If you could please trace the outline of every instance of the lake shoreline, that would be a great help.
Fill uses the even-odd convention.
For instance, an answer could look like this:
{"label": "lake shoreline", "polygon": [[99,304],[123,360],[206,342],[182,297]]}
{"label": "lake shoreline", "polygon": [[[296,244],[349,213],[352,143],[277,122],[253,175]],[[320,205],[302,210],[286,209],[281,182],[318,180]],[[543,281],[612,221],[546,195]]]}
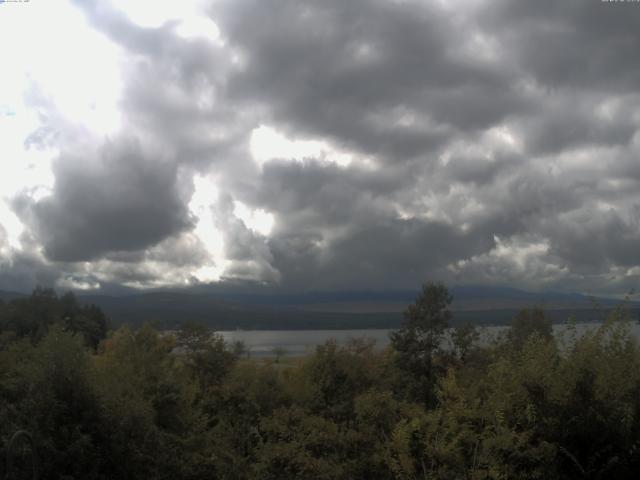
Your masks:
{"label": "lake shoreline", "polygon": [[[341,346],[354,339],[363,339],[375,342],[375,349],[385,349],[389,343],[389,334],[397,329],[321,329],[311,330],[307,329],[291,330],[257,330],[220,330],[215,332],[223,337],[228,343],[242,342],[248,350],[250,355],[259,357],[274,356],[275,350],[284,351],[286,356],[303,356],[314,352],[316,347],[330,340],[334,340]],[[570,327],[575,327],[577,333],[580,334],[602,325],[602,322],[566,322],[553,324],[554,332],[561,337]],[[508,325],[478,326],[481,336],[481,342],[487,342],[507,329]],[[640,324],[635,321],[628,321],[630,328],[636,337],[640,339]],[[451,331],[456,327],[450,327],[447,331]]]}

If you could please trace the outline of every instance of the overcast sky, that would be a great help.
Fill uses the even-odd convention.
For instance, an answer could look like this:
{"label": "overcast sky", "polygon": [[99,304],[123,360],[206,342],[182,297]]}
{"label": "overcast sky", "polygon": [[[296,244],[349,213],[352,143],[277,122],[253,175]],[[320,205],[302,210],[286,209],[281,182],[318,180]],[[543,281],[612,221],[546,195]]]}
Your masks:
{"label": "overcast sky", "polygon": [[640,283],[640,3],[593,0],[334,0],[94,1],[32,0],[26,3],[0,3],[0,289],[28,290],[38,284],[67,289],[167,288],[206,285],[263,285],[282,290],[413,289],[425,280],[597,293],[622,293]]}

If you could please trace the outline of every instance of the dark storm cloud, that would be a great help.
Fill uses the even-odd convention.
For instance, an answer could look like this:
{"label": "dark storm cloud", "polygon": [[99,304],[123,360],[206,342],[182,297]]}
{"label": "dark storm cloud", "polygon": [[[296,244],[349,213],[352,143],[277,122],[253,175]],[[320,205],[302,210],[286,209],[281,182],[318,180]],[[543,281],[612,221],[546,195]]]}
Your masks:
{"label": "dark storm cloud", "polygon": [[550,238],[551,248],[550,253],[558,255],[570,265],[572,271],[579,273],[593,273],[612,266],[618,266],[628,268],[640,265],[640,250],[637,245],[640,238],[640,219],[638,215],[640,204],[636,204],[630,216],[624,218],[613,208],[594,214],[593,210],[579,212],[559,218],[550,218],[542,221],[541,230]]}
{"label": "dark storm cloud", "polygon": [[280,278],[280,273],[272,267],[273,256],[264,237],[249,228],[238,218],[233,213],[234,207],[233,200],[229,195],[225,195],[220,199],[214,213],[214,217],[217,225],[223,233],[225,241],[225,254],[231,264],[225,273],[226,277],[239,279],[256,280],[267,283],[277,282]]}
{"label": "dark storm cloud", "polygon": [[29,292],[37,285],[54,285],[56,281],[60,278],[60,271],[58,268],[46,265],[41,259],[34,255],[21,252],[15,252],[12,256],[11,262],[0,262],[0,268],[2,272],[0,276],[0,290],[23,292]]}
{"label": "dark storm cloud", "polygon": [[176,32],[178,22],[169,22],[158,28],[146,28],[136,25],[122,13],[112,8],[107,2],[75,2],[86,14],[91,23],[129,53],[129,59],[123,67],[123,74],[126,82],[120,105],[131,128],[142,131],[151,138],[153,142],[172,154],[178,162],[206,171],[211,162],[221,161],[242,142],[246,141],[248,125],[245,116],[253,117],[250,111],[244,112],[239,109],[237,104],[229,101],[228,84],[233,67],[229,52],[223,49],[221,45],[204,38],[182,38]]}
{"label": "dark storm cloud", "polygon": [[547,0],[533,2],[500,0],[485,3],[478,17],[483,26],[501,40],[502,51],[509,61],[525,71],[541,84],[554,88],[590,89],[611,94],[637,90],[640,80],[640,65],[637,61],[637,54],[640,44],[638,29],[640,22],[640,9],[632,2],[610,2],[594,0],[570,0],[559,2]]}
{"label": "dark storm cloud", "polygon": [[266,103],[273,119],[293,131],[332,137],[340,143],[379,155],[383,159],[393,161],[423,156],[432,152],[458,131],[486,127],[515,111],[526,109],[529,99],[519,94],[514,73],[505,65],[479,59],[474,53],[465,51],[464,37],[451,38],[451,29],[465,29],[467,25],[433,3],[417,2],[391,2],[379,0],[342,2],[249,1],[218,4],[213,14],[231,43],[239,48],[245,66],[231,77],[230,93],[243,101]]}
{"label": "dark storm cloud", "polygon": [[14,200],[15,208],[42,244],[47,258],[57,261],[88,261],[110,252],[139,250],[156,244],[165,238],[189,228],[192,223],[183,200],[186,196],[174,165],[159,158],[148,158],[139,143],[133,140],[118,140],[106,144],[97,152],[84,152],[88,155],[96,155],[97,159],[77,156],[80,152],[63,152],[54,164],[55,185],[51,195],[39,200],[24,196]]}
{"label": "dark storm cloud", "polygon": [[426,278],[445,274],[447,263],[487,251],[494,246],[493,234],[481,228],[463,232],[459,227],[443,221],[413,218],[405,219],[399,218],[393,204],[401,202],[410,184],[404,171],[374,171],[356,167],[340,167],[334,164],[317,162],[310,159],[302,163],[281,161],[271,162],[264,166],[262,187],[255,200],[269,210],[277,213],[277,222],[268,240],[268,245],[273,258],[272,263],[282,276],[282,286],[286,288],[348,288],[353,285],[382,288],[386,285],[408,286]]}
{"label": "dark storm cloud", "polygon": [[[355,285],[368,288],[405,288],[409,285],[417,285],[426,279],[445,278],[447,263],[491,249],[494,243],[491,236],[483,236],[475,232],[467,234],[446,223],[428,220],[380,218],[377,222],[359,224],[334,240],[328,240],[323,248],[317,248],[323,239],[309,235],[306,239],[293,235],[275,236],[270,243],[274,252],[276,263],[289,283],[287,287],[294,288],[302,282],[311,289],[351,288]],[[306,267],[312,267],[313,276],[309,276]]]}
{"label": "dark storm cloud", "polygon": [[[638,39],[624,11],[604,11],[600,5],[572,3],[525,6],[505,2],[484,6],[467,16],[445,11],[434,3],[382,2],[277,2],[220,3],[214,14],[228,40],[243,53],[244,68],[234,74],[229,93],[243,102],[251,101],[266,105],[273,121],[291,135],[315,134],[374,156],[380,162],[411,160],[414,166],[400,169],[400,182],[382,195],[357,178],[377,177],[350,168],[274,164],[264,168],[259,196],[245,195],[283,218],[270,241],[277,267],[287,279],[288,272],[315,271],[330,284],[342,278],[392,278],[395,267],[404,272],[401,252],[412,252],[415,265],[425,258],[425,269],[441,270],[446,264],[495,249],[492,237],[530,234],[565,214],[582,215],[585,206],[600,195],[597,175],[611,175],[597,168],[599,148],[628,148],[638,127],[633,97],[625,98],[636,76],[629,64]],[[419,237],[385,235],[385,223],[402,232],[404,223],[394,208],[404,206],[418,217],[436,210],[453,222],[420,238],[425,250],[413,250],[403,240]],[[545,232],[551,253],[544,259],[573,269],[585,238],[560,233]],[[521,146],[510,150],[491,142],[478,148],[480,132],[506,124],[517,137]],[[583,148],[581,166],[565,167],[555,156]],[[442,263],[424,253],[459,244],[456,255],[441,255]],[[607,193],[623,216],[628,202],[618,192]],[[463,145],[443,167],[437,160],[457,143]],[[355,268],[359,251],[364,252],[370,272]],[[440,207],[418,200],[421,195],[439,196]],[[625,246],[611,243],[609,251],[626,251]],[[391,247],[369,253],[371,244]],[[468,206],[475,216],[459,213]],[[456,183],[472,186],[456,189]],[[626,238],[635,238],[628,228]],[[600,265],[618,265],[614,260]],[[608,251],[603,244],[595,250]]]}
{"label": "dark storm cloud", "polygon": [[[215,179],[218,194],[206,211],[222,234],[227,265],[225,281],[253,280],[289,289],[408,288],[429,277],[464,283],[508,283],[521,286],[612,291],[637,281],[640,197],[639,35],[640,9],[636,4],[578,0],[529,2],[471,1],[452,6],[442,2],[375,0],[225,0],[214,2],[208,12],[221,31],[221,41],[180,38],[174,21],[157,28],[142,28],[104,2],[76,2],[92,24],[126,52],[121,107],[127,132],[141,144],[114,140],[115,145],[100,148],[102,140],[86,140],[82,129],[55,118],[55,107],[43,105],[43,127],[29,139],[33,146],[54,143],[62,152],[55,165],[56,184],[50,196],[35,200],[27,194],[13,203],[47,257],[72,274],[84,274],[77,261],[89,260],[109,284],[147,285],[184,277],[207,261],[206,239],[196,239],[188,206],[195,172]],[[255,163],[249,149],[252,132],[263,124],[294,140],[319,140],[353,157],[346,167],[331,163],[332,153],[304,159],[278,158]],[[272,213],[275,225],[267,236],[252,230],[234,211],[235,201]]]}
{"label": "dark storm cloud", "polygon": [[333,227],[361,222],[374,221],[380,215],[391,215],[395,214],[388,201],[399,190],[407,187],[408,183],[405,170],[395,171],[391,169],[373,171],[356,167],[346,168],[330,163],[323,163],[309,159],[303,163],[273,160],[264,166],[259,190],[252,192],[253,202],[273,211],[280,213],[287,220],[281,224],[279,228],[290,228],[291,224],[300,222],[295,229],[304,229],[304,222],[311,228]]}
{"label": "dark storm cloud", "polygon": [[52,285],[60,276],[59,269],[44,262],[37,252],[38,243],[27,233],[22,233],[22,250],[14,249],[10,244],[6,230],[0,224],[0,290],[23,292],[29,291],[36,285]]}
{"label": "dark storm cloud", "polygon": [[547,94],[546,98],[540,102],[539,111],[534,115],[527,116],[520,122],[519,127],[523,133],[528,151],[533,155],[548,154],[583,147],[601,147],[625,145],[632,141],[638,125],[636,114],[640,99],[633,96],[620,98],[587,91],[562,91]]}

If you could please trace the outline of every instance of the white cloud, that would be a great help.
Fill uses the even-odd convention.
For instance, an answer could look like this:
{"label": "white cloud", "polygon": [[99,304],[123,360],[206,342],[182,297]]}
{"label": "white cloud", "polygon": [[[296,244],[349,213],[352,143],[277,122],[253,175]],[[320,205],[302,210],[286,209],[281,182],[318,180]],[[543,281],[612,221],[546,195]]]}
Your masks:
{"label": "white cloud", "polygon": [[65,276],[58,279],[56,286],[61,289],[68,290],[80,290],[85,291],[96,290],[100,288],[100,283],[94,280],[89,279],[85,278],[80,278],[72,276]]}
{"label": "white cloud", "polygon": [[187,17],[181,19],[179,24],[176,28],[176,33],[183,38],[204,38],[221,45],[223,42],[220,35],[220,31],[217,25],[210,19],[203,16],[195,15]]}
{"label": "white cloud", "polygon": [[170,21],[182,19],[188,16],[193,16],[201,11],[205,2],[201,0],[184,0],[180,1],[170,0],[154,0],[152,3],[145,0],[111,0],[111,2],[118,10],[122,11],[134,22],[140,26],[151,28],[157,28]]}
{"label": "white cloud", "polygon": [[237,201],[234,201],[234,215],[243,221],[247,227],[264,236],[268,236],[273,228],[274,220],[273,215],[263,209],[251,209],[241,202]]}
{"label": "white cloud", "polygon": [[114,44],[97,32],[91,29],[80,12],[66,1],[47,2],[31,2],[21,8],[4,9],[0,18],[0,57],[3,63],[2,89],[14,101],[21,98],[30,84],[36,84],[44,96],[50,97],[62,114],[73,121],[102,134],[113,132],[121,124],[117,104],[121,88],[119,68],[119,50]]}
{"label": "white cloud", "polygon": [[[47,195],[54,182],[50,161],[58,154],[57,148],[48,148],[44,145],[27,148],[24,141],[40,127],[49,113],[33,103],[32,94],[37,90],[38,96],[55,105],[57,113],[90,130],[103,135],[115,131],[120,123],[118,100],[121,87],[118,62],[119,54],[114,44],[89,27],[81,13],[64,0],[13,5],[9,9],[3,4],[0,19],[0,57],[2,61],[2,75],[0,79],[0,158],[2,165],[0,185],[0,224],[4,225],[12,245],[16,247],[24,226],[11,212],[7,202],[22,190],[35,197]],[[59,134],[52,130],[51,135]]]}
{"label": "white cloud", "polygon": [[250,143],[251,154],[259,166],[272,159],[284,159],[298,161],[307,159],[327,161],[343,166],[348,166],[354,160],[354,155],[343,151],[322,140],[298,139],[291,139],[271,126],[262,125],[251,132]]}
{"label": "white cloud", "polygon": [[213,217],[212,208],[218,201],[219,190],[214,179],[201,175],[195,175],[194,180],[195,191],[189,204],[190,211],[198,219],[193,233],[201,240],[209,255],[209,262],[198,267],[192,274],[200,281],[207,282],[219,280],[229,263],[224,259],[224,242],[223,233],[217,228]]}

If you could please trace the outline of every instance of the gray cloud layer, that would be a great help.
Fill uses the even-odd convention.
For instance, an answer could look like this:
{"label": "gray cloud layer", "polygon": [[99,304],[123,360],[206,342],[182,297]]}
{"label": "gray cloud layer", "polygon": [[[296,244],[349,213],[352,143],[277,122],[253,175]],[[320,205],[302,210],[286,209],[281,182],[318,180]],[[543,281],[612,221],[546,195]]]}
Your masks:
{"label": "gray cloud layer", "polygon": [[47,258],[56,261],[85,261],[95,259],[109,252],[134,251],[156,244],[165,238],[190,228],[190,221],[185,203],[186,195],[181,195],[176,165],[158,158],[146,159],[137,142],[125,141],[108,142],[97,152],[91,152],[98,158],[89,160],[84,156],[78,156],[78,152],[62,153],[54,165],[55,185],[51,195],[35,202],[26,198],[16,199],[16,209],[32,229],[42,244]]}
{"label": "gray cloud layer", "polygon": [[[113,283],[134,279],[144,285],[174,269],[194,268],[207,254],[191,233],[195,220],[187,209],[195,173],[215,177],[220,195],[209,211],[224,237],[228,281],[253,280],[291,289],[406,288],[432,277],[459,283],[510,283],[525,287],[618,292],[637,285],[640,275],[640,92],[639,36],[640,8],[637,4],[576,0],[557,2],[472,1],[446,8],[438,2],[376,0],[330,1],[235,0],[215,2],[208,12],[219,27],[224,43],[179,37],[172,23],[157,29],[141,28],[101,2],[77,2],[92,24],[128,52],[122,105],[127,134],[99,145],[57,135],[61,153],[55,163],[55,186],[50,196],[36,200],[26,194],[13,202],[36,245],[42,246],[49,275],[94,275],[77,262],[89,261]],[[316,158],[277,158],[260,165],[251,158],[249,143],[253,129],[266,124],[294,139],[318,139],[353,155],[347,166]],[[234,214],[234,200],[272,213],[275,224],[268,237],[251,229]],[[52,124],[33,138],[41,142],[48,130],[70,131],[70,125]],[[29,269],[3,266],[7,279]]]}

